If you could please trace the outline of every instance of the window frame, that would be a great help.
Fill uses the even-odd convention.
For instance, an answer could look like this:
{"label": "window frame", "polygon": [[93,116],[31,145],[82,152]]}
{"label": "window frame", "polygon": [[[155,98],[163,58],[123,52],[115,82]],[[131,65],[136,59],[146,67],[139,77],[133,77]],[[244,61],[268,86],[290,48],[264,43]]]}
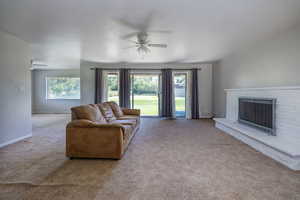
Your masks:
{"label": "window frame", "polygon": [[[45,98],[47,101],[50,100],[80,100],[81,98],[81,80],[79,76],[46,76],[45,79]],[[79,98],[49,98],[48,89],[49,89],[48,86],[48,79],[54,79],[57,78],[66,78],[75,79],[79,79]]]}

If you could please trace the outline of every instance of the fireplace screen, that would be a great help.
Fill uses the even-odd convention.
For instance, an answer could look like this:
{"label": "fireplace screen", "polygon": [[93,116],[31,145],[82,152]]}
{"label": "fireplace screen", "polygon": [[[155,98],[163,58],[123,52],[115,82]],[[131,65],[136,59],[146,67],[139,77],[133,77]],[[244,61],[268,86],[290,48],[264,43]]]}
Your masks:
{"label": "fireplace screen", "polygon": [[276,135],[275,130],[275,111],[276,99],[256,98],[239,98],[239,105],[238,120],[239,122],[259,128],[271,134],[272,135]]}

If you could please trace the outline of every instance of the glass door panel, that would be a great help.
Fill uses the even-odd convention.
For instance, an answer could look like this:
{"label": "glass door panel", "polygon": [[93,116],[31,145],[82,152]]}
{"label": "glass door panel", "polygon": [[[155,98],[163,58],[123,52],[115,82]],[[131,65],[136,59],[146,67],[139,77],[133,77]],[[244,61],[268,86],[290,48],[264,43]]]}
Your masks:
{"label": "glass door panel", "polygon": [[174,84],[175,102],[175,111],[176,117],[185,117],[186,115],[186,86],[187,74],[185,73],[175,73],[174,76]]}
{"label": "glass door panel", "polygon": [[132,74],[131,77],[131,104],[132,108],[140,109],[141,111],[141,115],[144,116],[158,116],[159,114],[159,93],[160,89],[159,85],[159,74]]}
{"label": "glass door panel", "polygon": [[109,101],[113,101],[119,104],[119,74],[117,73],[108,73],[106,79],[107,96],[107,100]]}

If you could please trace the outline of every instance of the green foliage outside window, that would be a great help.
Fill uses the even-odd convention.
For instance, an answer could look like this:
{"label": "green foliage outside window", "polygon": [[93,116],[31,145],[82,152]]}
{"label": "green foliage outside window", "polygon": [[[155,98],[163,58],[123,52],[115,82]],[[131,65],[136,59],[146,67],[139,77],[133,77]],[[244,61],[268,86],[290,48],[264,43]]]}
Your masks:
{"label": "green foliage outside window", "polygon": [[108,74],[106,81],[107,79],[107,86],[108,96],[108,100],[111,100],[111,97],[115,97],[119,95],[118,88],[119,81],[118,80],[118,74]]}
{"label": "green foliage outside window", "polygon": [[80,78],[74,77],[47,77],[47,99],[80,99]]}
{"label": "green foliage outside window", "polygon": [[132,90],[134,94],[147,95],[151,94],[155,95],[158,91],[158,87],[157,89],[158,83],[158,79],[157,77],[149,76],[142,76],[138,77],[134,77],[133,84],[134,82]]}
{"label": "green foliage outside window", "polygon": [[107,76],[108,88],[109,90],[116,91],[118,90],[118,76],[115,74],[110,74]]}

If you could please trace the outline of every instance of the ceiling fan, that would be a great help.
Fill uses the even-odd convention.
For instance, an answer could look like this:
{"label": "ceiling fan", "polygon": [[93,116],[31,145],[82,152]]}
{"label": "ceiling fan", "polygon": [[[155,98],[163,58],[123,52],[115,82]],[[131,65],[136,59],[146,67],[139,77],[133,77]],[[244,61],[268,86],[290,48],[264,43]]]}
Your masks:
{"label": "ceiling fan", "polygon": [[148,38],[148,34],[145,32],[140,32],[136,34],[137,40],[138,41],[131,40],[127,40],[131,42],[131,43],[135,43],[131,46],[126,48],[126,49],[131,48],[136,48],[137,52],[142,55],[144,55],[151,52],[150,48],[154,47],[155,48],[167,48],[167,44],[156,43],[152,43]]}
{"label": "ceiling fan", "polygon": [[[152,12],[141,22],[143,23],[132,23],[124,19],[117,19],[118,23],[127,27],[134,30],[134,32],[127,34],[122,36],[121,39],[131,42],[134,45],[125,48],[123,49],[135,48],[139,54],[143,56],[151,52],[150,48],[167,48],[167,44],[155,43],[149,40],[148,36],[150,35],[148,34],[167,34],[171,33],[171,31],[165,30],[150,30],[149,28],[153,19],[153,12]],[[133,38],[136,37],[136,39],[130,39]]]}

